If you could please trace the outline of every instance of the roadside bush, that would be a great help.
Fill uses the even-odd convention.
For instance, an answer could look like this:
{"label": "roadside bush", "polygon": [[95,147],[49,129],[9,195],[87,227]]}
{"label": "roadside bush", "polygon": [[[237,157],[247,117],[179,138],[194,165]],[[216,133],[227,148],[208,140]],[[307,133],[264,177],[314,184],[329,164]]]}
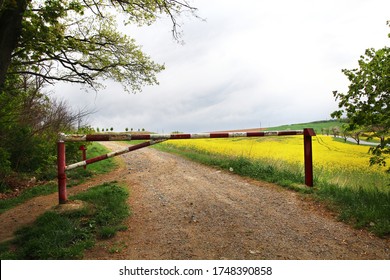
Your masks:
{"label": "roadside bush", "polygon": [[[0,186],[1,184],[2,179],[3,179],[8,175],[11,169],[11,164],[9,160],[9,154],[6,150],[1,147],[0,148]],[[0,190],[1,192],[1,188]]]}

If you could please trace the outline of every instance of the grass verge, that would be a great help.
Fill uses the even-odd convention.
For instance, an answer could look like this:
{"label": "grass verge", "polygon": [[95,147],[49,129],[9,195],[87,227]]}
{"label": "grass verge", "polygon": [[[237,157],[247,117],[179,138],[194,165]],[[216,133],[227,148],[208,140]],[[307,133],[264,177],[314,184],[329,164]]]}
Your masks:
{"label": "grass verge", "polygon": [[0,259],[68,259],[82,259],[85,250],[92,247],[97,239],[105,239],[114,236],[117,231],[127,229],[121,223],[130,213],[127,203],[128,192],[116,182],[111,182],[91,188],[87,191],[71,197],[72,200],[80,200],[85,202],[85,206],[78,210],[66,211],[49,211],[39,217],[32,226],[26,227],[18,231],[14,241],[0,245]]}
{"label": "grass verge", "polygon": [[350,224],[357,228],[365,228],[380,237],[390,237],[390,192],[384,192],[374,188],[355,188],[341,187],[337,185],[326,183],[322,183],[316,188],[315,195],[318,200],[322,201],[333,211],[337,212],[339,220],[340,220]]}
{"label": "grass verge", "polygon": [[[114,159],[111,158],[106,160],[98,162],[88,166],[87,169],[80,168],[72,170],[67,173],[68,180],[67,181],[67,187],[71,187],[79,184],[85,181],[86,179],[96,175],[107,173],[115,169],[117,165]],[[57,192],[57,181],[53,181],[45,184],[25,189],[21,194],[16,197],[11,198],[4,200],[0,200],[0,213],[2,213],[9,209],[18,205],[32,198],[39,196],[46,195]],[[88,158],[95,157],[102,154],[109,152],[105,147],[95,142],[88,147]]]}
{"label": "grass verge", "polygon": [[284,164],[277,161],[273,162],[268,162],[260,160],[254,160],[243,157],[232,157],[217,155],[206,151],[196,150],[186,147],[180,147],[166,143],[164,145],[153,146],[160,150],[176,154],[204,164],[228,170],[240,175],[277,184],[297,191],[301,193],[309,194],[314,199],[321,201],[338,214],[339,219],[358,228],[365,228],[380,237],[386,237],[390,236],[390,190],[379,189],[374,186],[356,187],[341,186],[324,180],[314,179],[315,188],[309,188],[303,185],[304,179],[303,168],[297,165]]}

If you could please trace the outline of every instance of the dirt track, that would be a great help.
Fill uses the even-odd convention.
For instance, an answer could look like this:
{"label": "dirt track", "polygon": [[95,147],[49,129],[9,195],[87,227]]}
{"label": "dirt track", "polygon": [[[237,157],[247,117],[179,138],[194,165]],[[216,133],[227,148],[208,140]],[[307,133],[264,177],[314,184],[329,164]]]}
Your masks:
{"label": "dirt track", "polygon": [[[131,189],[130,203],[133,213],[126,222],[128,230],[120,233],[114,239],[101,243],[86,254],[86,259],[390,259],[390,241],[377,238],[363,231],[355,230],[344,224],[336,221],[334,217],[312,202],[307,202],[295,193],[271,184],[246,179],[230,173],[211,168],[168,154],[151,149],[144,149],[123,156],[126,164],[126,173],[114,179],[125,182]],[[104,144],[111,149],[117,149],[119,144],[113,142]]]}
{"label": "dirt track", "polygon": [[[98,243],[92,250],[86,252],[85,259],[390,259],[390,240],[379,239],[364,231],[356,230],[336,220],[333,216],[318,205],[303,199],[295,193],[271,184],[251,180],[223,171],[203,166],[178,157],[151,149],[144,149],[121,156],[124,162],[120,169],[81,186],[71,188],[69,192],[74,193],[105,181],[116,180],[125,184],[129,187],[131,194],[129,201],[133,214],[126,222],[128,230],[119,233],[112,239]],[[37,198],[0,215],[0,240],[10,237],[13,230],[24,223],[31,222],[31,212],[36,216],[56,204],[57,194]],[[112,142],[103,144],[113,150],[119,149],[121,144]]]}

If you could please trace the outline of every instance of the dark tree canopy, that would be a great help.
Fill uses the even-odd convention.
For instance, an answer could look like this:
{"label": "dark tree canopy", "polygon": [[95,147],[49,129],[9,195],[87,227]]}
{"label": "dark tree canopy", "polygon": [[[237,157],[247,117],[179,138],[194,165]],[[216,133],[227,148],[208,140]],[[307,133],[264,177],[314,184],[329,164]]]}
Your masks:
{"label": "dark tree canopy", "polygon": [[156,74],[165,67],[155,63],[136,45],[134,40],[124,35],[117,30],[117,18],[123,18],[126,24],[148,25],[154,22],[158,16],[164,14],[171,18],[173,36],[178,37],[176,17],[183,12],[194,12],[195,8],[191,7],[185,0],[178,1],[172,0],[0,0],[0,85],[3,85],[7,76],[15,74],[30,74],[39,76],[47,82],[64,81],[87,84],[92,87],[98,87],[98,79],[110,78],[122,83],[130,91],[139,91],[143,85],[153,84],[157,83]]}
{"label": "dark tree canopy", "polygon": [[348,78],[350,82],[348,93],[341,93],[336,91],[333,93],[336,99],[339,100],[339,107],[342,108],[331,115],[339,118],[345,114],[348,119],[352,129],[362,126],[374,131],[378,131],[387,134],[390,129],[390,48],[385,47],[379,50],[370,49],[366,50],[365,55],[360,57],[359,64],[359,69],[348,70],[344,69],[343,72]]}

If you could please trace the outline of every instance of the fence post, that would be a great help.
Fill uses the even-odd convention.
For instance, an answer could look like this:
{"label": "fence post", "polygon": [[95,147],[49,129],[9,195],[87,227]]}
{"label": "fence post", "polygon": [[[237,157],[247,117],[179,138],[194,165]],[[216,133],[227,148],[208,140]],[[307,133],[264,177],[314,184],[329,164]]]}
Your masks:
{"label": "fence post", "polygon": [[65,166],[66,168],[65,149],[65,142],[61,140],[57,142],[57,158],[58,178],[58,186],[59,200],[59,204],[65,204],[67,201],[66,179]]}
{"label": "fence post", "polygon": [[[86,153],[87,147],[86,149],[85,145],[81,145],[79,148],[80,151],[81,149],[82,153],[82,160],[85,161],[86,159]],[[86,169],[87,165],[84,165],[83,168]]]}
{"label": "fence post", "polygon": [[313,171],[312,150],[312,136],[316,135],[313,129],[308,128],[304,128],[304,156],[305,176],[305,184],[310,187],[313,187]]}

